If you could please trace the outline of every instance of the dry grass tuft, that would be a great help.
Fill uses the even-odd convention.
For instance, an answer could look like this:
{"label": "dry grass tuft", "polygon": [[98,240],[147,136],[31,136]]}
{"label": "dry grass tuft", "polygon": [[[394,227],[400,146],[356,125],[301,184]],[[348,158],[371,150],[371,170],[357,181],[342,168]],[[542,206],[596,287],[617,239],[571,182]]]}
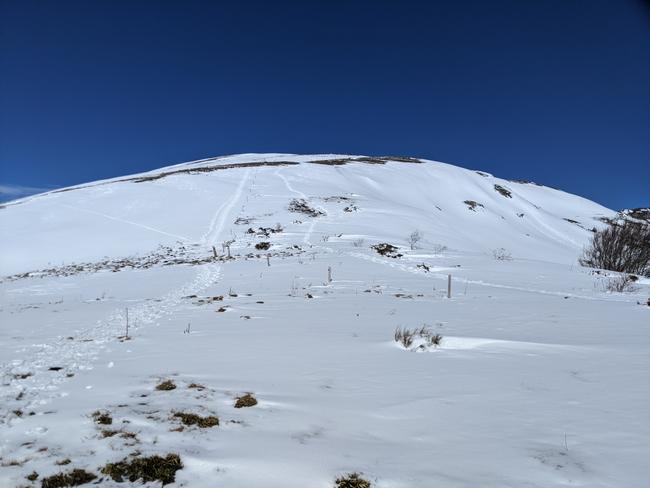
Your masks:
{"label": "dry grass tuft", "polygon": [[189,426],[196,425],[201,428],[210,428],[219,425],[219,420],[217,416],[212,416],[202,417],[196,414],[184,412],[174,412],[173,415],[174,418],[179,418],[184,425]]}
{"label": "dry grass tuft", "polygon": [[171,380],[165,380],[156,386],[156,390],[164,391],[168,391],[176,389],[176,387],[175,383]]}
{"label": "dry grass tuft", "polygon": [[67,473],[60,473],[43,479],[41,483],[41,488],[60,488],[83,485],[84,484],[89,483],[98,477],[94,474],[81,469],[75,469]]}
{"label": "dry grass tuft", "polygon": [[94,422],[101,425],[111,425],[113,420],[110,414],[110,413],[97,410],[97,411],[93,412],[92,415]]}
{"label": "dry grass tuft", "polygon": [[[394,333],[394,338],[395,342],[399,343],[406,349],[410,349],[417,337],[425,340],[427,346],[434,347],[440,346],[442,342],[443,336],[437,333],[434,333],[428,326],[424,325],[422,327],[413,329],[403,328],[398,327]],[[423,345],[418,346],[424,349]]]}
{"label": "dry grass tuft", "polygon": [[178,454],[169,454],[165,457],[158,456],[142,457],[135,458],[130,461],[124,460],[117,463],[109,463],[101,470],[103,474],[110,476],[115,482],[122,482],[126,479],[133,482],[141,479],[144,483],[155,481],[159,481],[164,485],[175,482],[175,473],[184,467]]}
{"label": "dry grass tuft", "polygon": [[237,398],[234,407],[236,408],[251,407],[257,405],[257,401],[255,397],[250,393],[246,393],[245,395],[238,397]]}

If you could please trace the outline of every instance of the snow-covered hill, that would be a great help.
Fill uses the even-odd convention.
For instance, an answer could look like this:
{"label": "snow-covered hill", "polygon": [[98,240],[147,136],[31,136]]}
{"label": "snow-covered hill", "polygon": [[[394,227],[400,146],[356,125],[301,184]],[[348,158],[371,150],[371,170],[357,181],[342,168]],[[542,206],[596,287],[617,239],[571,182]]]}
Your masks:
{"label": "snow-covered hill", "polygon": [[[257,225],[274,225],[279,221],[290,234],[301,234],[305,242],[343,234],[339,239],[355,240],[361,237],[403,245],[411,232],[418,228],[425,236],[423,244],[445,246],[458,251],[490,254],[495,248],[504,248],[517,257],[573,264],[590,234],[589,230],[602,224],[598,218],[613,216],[613,212],[588,200],[547,187],[499,179],[487,174],[441,163],[400,158],[403,162],[374,158],[333,155],[301,156],[281,154],[246,154],[177,165],[130,177],[103,181],[39,195],[8,204],[0,213],[0,223],[3,233],[0,270],[5,275],[80,261],[95,261],[107,256],[114,258],[153,251],[158,245],[205,244],[246,230],[246,226],[233,226],[231,216],[254,217]],[[326,214],[311,222],[292,223],[297,219],[286,211],[293,198],[304,199]]]}
{"label": "snow-covered hill", "polygon": [[[356,471],[378,488],[424,487],[643,487],[647,481],[646,459],[650,453],[650,421],[646,412],[650,397],[650,313],[647,278],[622,294],[607,291],[614,274],[581,268],[577,261],[593,230],[618,214],[586,199],[532,183],[511,181],[441,163],[410,158],[333,155],[246,154],[190,162],[132,176],[96,182],[9,202],[0,208],[0,486],[34,486],[48,477],[83,469],[105,486],[125,486],[112,479],[116,463],[153,455],[178,455],[183,467],[175,472],[175,486],[280,487],[333,487],[337,478]],[[257,399],[255,406],[235,409],[236,399],[250,391]],[[411,344],[395,342],[397,329],[417,330]],[[168,379],[175,389],[155,388]],[[446,295],[451,274],[451,299]]]}

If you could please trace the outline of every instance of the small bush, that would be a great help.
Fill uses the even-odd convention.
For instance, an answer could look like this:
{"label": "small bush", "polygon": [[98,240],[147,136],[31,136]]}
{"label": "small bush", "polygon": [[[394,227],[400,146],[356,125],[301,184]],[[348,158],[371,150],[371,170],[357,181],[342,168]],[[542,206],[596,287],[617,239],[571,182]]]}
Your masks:
{"label": "small bush", "polygon": [[417,247],[418,242],[422,241],[423,235],[420,231],[416,229],[416,230],[412,232],[409,236],[407,240],[410,246],[410,250],[415,250]]}
{"label": "small bush", "polygon": [[202,417],[196,414],[191,413],[179,412],[175,412],[173,415],[174,418],[179,418],[184,425],[189,426],[196,425],[201,428],[210,428],[219,425],[219,420],[217,416],[212,416]]}
{"label": "small bush", "polygon": [[34,481],[38,479],[39,476],[37,472],[35,471],[32,472],[32,473],[26,476],[26,479],[30,481]]}
{"label": "small bush", "polygon": [[634,289],[633,283],[637,281],[635,276],[631,275],[624,275],[608,279],[604,284],[604,289],[609,292],[626,292],[633,291]]}
{"label": "small bush", "polygon": [[75,469],[67,473],[61,473],[44,478],[41,483],[41,488],[59,488],[83,485],[91,482],[98,477],[94,474],[81,469]]}
{"label": "small bush", "polygon": [[156,390],[163,391],[168,391],[176,389],[176,387],[175,383],[171,380],[165,380],[156,386]]}
{"label": "small bush", "polygon": [[353,246],[357,248],[363,247],[365,241],[361,238],[357,239],[354,239],[356,240],[352,241]]}
{"label": "small bush", "polygon": [[248,393],[244,395],[236,398],[236,401],[233,408],[251,407],[257,405],[257,400],[252,394]]}
{"label": "small bush", "polygon": [[361,474],[357,473],[353,473],[340,477],[335,480],[335,488],[371,488],[371,483],[365,479],[361,477]]}
{"label": "small bush", "polygon": [[432,246],[432,250],[435,254],[439,254],[444,252],[448,250],[448,247],[444,245],[439,244],[435,244]]}
{"label": "small bush", "polygon": [[103,474],[110,476],[115,482],[122,482],[126,479],[133,483],[140,479],[144,482],[160,481],[164,485],[175,482],[175,473],[184,467],[178,454],[169,454],[164,458],[156,455],[148,457],[139,457],[129,461],[126,459],[117,463],[109,463],[101,470]]}
{"label": "small bush", "polygon": [[269,249],[271,245],[270,242],[260,242],[256,244],[255,247],[258,250],[267,250]]}
{"label": "small bush", "polygon": [[504,248],[497,248],[499,249],[494,249],[492,252],[494,259],[500,261],[508,261],[512,260],[512,256],[509,251],[508,251]]}
{"label": "small bush", "polygon": [[595,232],[588,247],[586,248],[580,261],[580,265],[625,273],[629,273],[650,276],[650,225],[626,220],[621,224],[612,221],[607,228]]}

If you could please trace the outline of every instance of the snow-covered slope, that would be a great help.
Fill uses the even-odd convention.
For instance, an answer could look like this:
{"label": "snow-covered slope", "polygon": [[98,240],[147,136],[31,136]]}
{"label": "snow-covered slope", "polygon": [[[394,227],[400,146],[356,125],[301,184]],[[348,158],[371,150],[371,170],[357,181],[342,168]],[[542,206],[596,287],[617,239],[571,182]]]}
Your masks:
{"label": "snow-covered slope", "polygon": [[[106,256],[115,258],[153,251],[159,244],[208,243],[207,231],[230,201],[239,206],[249,202],[247,215],[272,224],[280,221],[289,232],[304,234],[308,239],[341,234],[350,239],[360,236],[403,244],[414,228],[422,231],[427,242],[466,252],[489,253],[496,248],[505,248],[516,257],[567,263],[574,262],[590,234],[588,230],[601,225],[597,218],[614,215],[612,211],[585,199],[546,187],[503,180],[486,174],[436,162],[388,162],[381,164],[353,161],[335,165],[309,163],[315,161],[339,161],[354,157],[335,155],[302,156],[269,154],[247,154],[178,165],[126,178],[105,181],[35,196],[6,205],[0,213],[0,227],[2,231],[0,274],[11,274],[72,262],[97,260]],[[310,223],[293,224],[286,207],[293,198],[305,199],[326,213],[313,227]],[[350,204],[356,209],[352,212],[343,211]],[[217,171],[190,172],[226,167]]]}
{"label": "snow-covered slope", "polygon": [[[649,281],[641,278],[632,289],[618,294],[607,289],[615,274],[579,267],[577,260],[593,229],[617,214],[583,198],[531,183],[518,183],[441,163],[411,159],[336,155],[246,154],[191,162],[137,175],[92,183],[11,202],[0,208],[0,486],[54,486],[52,477],[84,470],[103,486],[142,486],[140,481],[119,483],[109,463],[177,454],[183,467],[175,472],[173,486],[247,488],[333,488],[338,477],[357,472],[375,488],[646,487],[650,446],[650,332]],[[219,417],[219,423],[183,425],[187,415]],[[255,406],[235,409],[236,399],[250,391],[258,400]],[[395,342],[397,329],[418,330],[411,344]],[[416,230],[423,236],[411,249],[407,238]],[[375,246],[384,243],[397,247],[383,256]],[[155,388],[170,379],[175,389]]]}

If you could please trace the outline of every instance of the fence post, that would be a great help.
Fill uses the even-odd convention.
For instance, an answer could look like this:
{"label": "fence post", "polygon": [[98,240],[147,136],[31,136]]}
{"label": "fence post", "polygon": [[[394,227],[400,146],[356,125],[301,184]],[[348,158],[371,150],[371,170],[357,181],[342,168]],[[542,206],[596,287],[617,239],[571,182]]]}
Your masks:
{"label": "fence post", "polygon": [[448,274],[448,279],[447,294],[447,298],[451,298],[451,284],[452,278],[451,274]]}

